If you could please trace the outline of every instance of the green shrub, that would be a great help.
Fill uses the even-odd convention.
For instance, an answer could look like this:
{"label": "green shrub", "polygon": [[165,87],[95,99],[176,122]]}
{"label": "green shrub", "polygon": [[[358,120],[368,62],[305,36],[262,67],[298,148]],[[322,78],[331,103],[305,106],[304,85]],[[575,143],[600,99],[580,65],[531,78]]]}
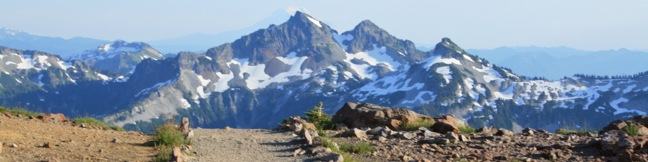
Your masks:
{"label": "green shrub", "polygon": [[324,107],[322,101],[315,106],[308,112],[304,115],[306,115],[306,120],[309,122],[313,123],[316,127],[318,129],[322,130],[329,129],[333,129],[334,125],[332,121],[330,116],[324,112]]}
{"label": "green shrub", "polygon": [[110,129],[118,131],[123,131],[124,129],[120,127],[111,125],[103,121],[99,120],[95,118],[89,117],[81,117],[79,118],[75,118],[74,121],[75,124],[85,124],[91,127],[94,127],[103,129],[107,130]]}
{"label": "green shrub", "polygon": [[340,150],[346,152],[360,154],[369,154],[373,152],[374,150],[374,148],[370,143],[362,141],[363,142],[353,143],[344,143],[340,145]]}
{"label": "green shrub", "polygon": [[165,124],[157,128],[155,136],[155,140],[157,145],[174,147],[184,145],[182,144],[187,144],[188,142],[185,138],[182,132],[177,129],[173,124]]}
{"label": "green shrub", "polygon": [[459,128],[459,132],[463,134],[471,134],[476,132],[477,131],[473,128],[467,125],[464,126]]}
{"label": "green shrub", "polygon": [[621,129],[625,132],[630,136],[638,136],[639,134],[639,125],[638,125],[635,123],[631,123]]}
{"label": "green shrub", "polygon": [[412,122],[408,122],[402,125],[401,129],[406,131],[410,131],[419,130],[417,129],[421,127],[430,128],[434,124],[434,120],[430,119],[419,119],[417,120]]}

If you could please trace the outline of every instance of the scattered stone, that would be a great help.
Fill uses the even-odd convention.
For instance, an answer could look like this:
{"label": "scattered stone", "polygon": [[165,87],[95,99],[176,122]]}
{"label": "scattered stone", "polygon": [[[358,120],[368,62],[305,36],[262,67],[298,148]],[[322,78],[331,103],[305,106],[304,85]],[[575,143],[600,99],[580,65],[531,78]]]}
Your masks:
{"label": "scattered stone", "polygon": [[460,140],[459,135],[455,134],[457,133],[452,132],[448,132],[445,134],[445,138],[451,141],[451,142],[455,142]]}
{"label": "scattered stone", "polygon": [[386,143],[388,139],[386,137],[380,136],[376,139],[381,143]]}
{"label": "scattered stone", "polygon": [[328,148],[321,146],[317,146],[315,147],[310,147],[307,152],[308,153],[312,155],[318,155],[326,153],[331,153],[332,151]]}
{"label": "scattered stone", "polygon": [[80,126],[82,128],[88,128],[88,127],[85,123],[81,123]]}
{"label": "scattered stone", "polygon": [[459,136],[459,140],[463,142],[466,142],[470,141],[470,138],[465,135],[461,134]]}
{"label": "scattered stone", "polygon": [[486,136],[490,136],[494,135],[497,131],[497,129],[490,127],[482,127],[484,128],[480,128],[475,131],[481,134]]}
{"label": "scattered stone", "polygon": [[525,135],[529,136],[533,136],[535,132],[535,130],[531,128],[526,128],[522,130],[522,133]]}
{"label": "scattered stone", "polygon": [[406,139],[409,140],[414,139],[416,136],[416,134],[408,132],[402,132],[400,133],[399,134],[400,138]]}
{"label": "scattered stone", "polygon": [[119,143],[120,141],[116,138],[114,138],[110,141],[113,143]]}
{"label": "scattered stone", "polygon": [[45,148],[50,148],[53,146],[48,142],[46,142],[42,144],[41,143],[40,147]]}
{"label": "scattered stone", "polygon": [[51,114],[41,115],[37,116],[37,118],[46,122],[61,123],[69,121],[65,118],[64,114],[58,113],[54,113],[56,114]]}
{"label": "scattered stone", "polygon": [[17,148],[18,146],[18,145],[14,143],[15,144],[11,144],[10,147],[13,148]]}
{"label": "scattered stone", "polygon": [[426,130],[422,132],[423,137],[427,138],[434,137],[438,137],[442,135],[440,134],[439,133],[427,130]]}
{"label": "scattered stone", "polygon": [[304,149],[300,148],[299,148],[294,151],[293,152],[293,156],[295,157],[305,154],[306,152]]}
{"label": "scattered stone", "polygon": [[406,155],[402,155],[404,156],[401,156],[401,160],[407,162],[412,161],[415,159],[411,157]]}
{"label": "scattered stone", "polygon": [[335,153],[331,153],[327,155],[322,157],[321,160],[327,162],[344,162],[344,159],[342,155]]}
{"label": "scattered stone", "polygon": [[452,142],[448,139],[446,138],[429,138],[427,139],[423,139],[419,141],[419,143],[432,144],[439,144],[443,145],[451,143]]}
{"label": "scattered stone", "polygon": [[494,134],[497,136],[513,136],[514,134],[513,132],[505,129],[498,129],[496,133]]}
{"label": "scattered stone", "polygon": [[364,140],[368,139],[368,137],[365,131],[360,129],[354,128],[346,132],[342,133],[342,136],[345,137],[354,137],[359,139]]}

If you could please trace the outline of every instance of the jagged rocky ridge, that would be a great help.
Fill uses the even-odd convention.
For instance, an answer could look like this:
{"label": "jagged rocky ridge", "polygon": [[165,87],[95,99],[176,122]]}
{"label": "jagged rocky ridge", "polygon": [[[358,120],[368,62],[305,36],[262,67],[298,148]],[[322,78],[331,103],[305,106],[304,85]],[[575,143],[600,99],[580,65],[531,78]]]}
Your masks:
{"label": "jagged rocky ridge", "polygon": [[[70,115],[88,115],[102,117],[107,121],[133,129],[151,129],[150,125],[177,115],[190,116],[193,123],[200,127],[271,127],[287,116],[304,113],[306,109],[320,101],[325,103],[327,111],[333,112],[347,101],[371,102],[387,106],[408,107],[425,114],[454,114],[467,120],[469,124],[479,127],[486,125],[515,129],[525,127],[541,128],[551,130],[563,127],[574,128],[599,128],[611,120],[628,116],[645,114],[648,88],[646,75],[611,79],[587,77],[567,77],[558,81],[536,80],[517,75],[508,69],[494,65],[463,50],[448,38],[444,38],[432,51],[418,51],[412,42],[396,38],[369,21],[363,21],[351,31],[341,33],[311,16],[298,11],[287,22],[256,31],[235,41],[212,48],[205,53],[179,53],[176,57],[141,60],[126,79],[72,84],[50,88],[45,91],[30,91],[21,95],[9,95],[1,100],[6,104],[46,110],[59,110]],[[41,96],[47,104],[34,105],[36,98],[24,96]],[[52,95],[55,91],[66,95]]]}

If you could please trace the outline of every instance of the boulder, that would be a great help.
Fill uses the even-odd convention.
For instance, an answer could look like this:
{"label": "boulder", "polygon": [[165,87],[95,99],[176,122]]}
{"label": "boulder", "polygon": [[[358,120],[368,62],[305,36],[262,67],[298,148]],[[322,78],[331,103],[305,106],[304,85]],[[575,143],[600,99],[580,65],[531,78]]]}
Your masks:
{"label": "boulder", "polygon": [[336,123],[342,123],[351,128],[370,128],[383,126],[387,126],[393,129],[397,130],[404,124],[411,122],[415,122],[421,120],[431,120],[432,118],[428,116],[422,115],[408,109],[398,108],[392,108],[384,107],[372,104],[364,103],[360,104],[348,102],[333,116],[332,120]]}
{"label": "boulder", "polygon": [[436,118],[434,118],[435,122],[432,126],[432,131],[445,134],[445,133],[449,132],[453,132],[457,133],[459,132],[461,127],[465,127],[466,125],[462,120],[455,117],[451,115],[446,115]]}
{"label": "boulder", "polygon": [[313,145],[314,141],[314,137],[311,132],[310,130],[304,129],[302,134],[308,145]]}
{"label": "boulder", "polygon": [[181,123],[179,127],[179,129],[183,134],[186,138],[187,136],[191,130],[190,129],[189,118],[187,117],[183,117],[181,121]]}

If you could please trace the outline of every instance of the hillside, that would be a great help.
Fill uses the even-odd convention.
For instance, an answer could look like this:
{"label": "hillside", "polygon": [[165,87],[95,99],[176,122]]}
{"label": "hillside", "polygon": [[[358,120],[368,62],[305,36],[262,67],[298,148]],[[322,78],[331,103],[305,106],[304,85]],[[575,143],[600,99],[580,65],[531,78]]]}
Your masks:
{"label": "hillside", "polygon": [[83,128],[68,121],[62,121],[61,118],[49,118],[41,119],[24,116],[19,117],[8,113],[0,113],[0,161],[107,161],[151,161],[157,153],[153,147],[145,144],[151,140],[151,137],[137,132],[129,132],[88,128]]}

